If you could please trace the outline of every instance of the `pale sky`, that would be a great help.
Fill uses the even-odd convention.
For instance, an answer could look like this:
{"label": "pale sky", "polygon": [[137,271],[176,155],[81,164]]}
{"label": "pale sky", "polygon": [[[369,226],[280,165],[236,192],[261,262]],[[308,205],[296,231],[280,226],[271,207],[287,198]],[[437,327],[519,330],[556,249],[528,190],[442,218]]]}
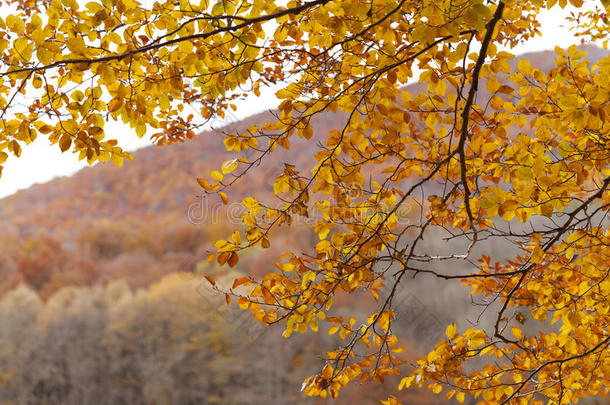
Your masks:
{"label": "pale sky", "polygon": [[[0,198],[12,194],[18,190],[27,188],[33,184],[47,182],[55,177],[71,175],[86,165],[69,152],[62,154],[57,145],[50,146],[46,139],[40,137],[33,144],[24,146],[20,159],[11,155],[4,165],[4,169],[0,182]],[[566,48],[570,45],[579,43],[578,39],[574,38],[563,25],[570,9],[562,10],[556,6],[552,10],[542,15],[541,19],[543,36],[510,51],[516,54],[528,52],[553,49],[556,45]],[[139,139],[132,130],[125,126],[110,121],[106,126],[108,138],[117,138],[124,149],[132,151],[150,144],[146,139]],[[263,93],[263,99],[248,100],[239,105],[238,112],[240,117],[244,117],[276,107],[277,103],[271,90]],[[222,123],[216,122],[214,126],[219,127]],[[235,115],[228,120],[236,120]]]}

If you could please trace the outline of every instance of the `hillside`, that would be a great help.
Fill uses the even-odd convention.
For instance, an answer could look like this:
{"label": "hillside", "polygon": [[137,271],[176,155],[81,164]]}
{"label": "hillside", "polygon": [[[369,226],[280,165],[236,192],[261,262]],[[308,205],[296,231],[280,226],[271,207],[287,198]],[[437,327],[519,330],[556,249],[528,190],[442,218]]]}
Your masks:
{"label": "hillside", "polygon": [[[71,239],[87,226],[88,222],[105,218],[109,219],[179,217],[184,215],[190,205],[197,202],[202,193],[194,179],[207,176],[210,170],[219,168],[220,163],[235,156],[225,151],[222,134],[244,129],[252,125],[262,126],[271,116],[271,112],[254,115],[216,131],[206,131],[186,143],[162,147],[149,146],[133,153],[134,160],[126,163],[122,169],[109,164],[103,164],[83,169],[72,177],[56,179],[44,184],[37,185],[0,200],[0,224],[4,232],[24,236],[42,234]],[[283,150],[275,153],[244,182],[239,182],[233,191],[237,196],[270,190],[266,183],[270,173],[282,167],[284,162],[306,163],[312,161],[312,156],[318,149],[316,140],[309,142],[299,142],[292,138],[295,143],[289,151]],[[313,123],[315,137],[322,139],[329,130],[342,128],[344,115],[326,112],[319,115]],[[553,65],[555,54],[551,50],[525,55],[538,69],[547,70]],[[607,51],[588,46],[589,58],[594,60],[604,55]],[[413,95],[422,90],[419,85],[413,84],[406,87]],[[482,85],[479,97],[484,99],[488,97]],[[513,70],[520,58],[514,58],[512,65]]]}
{"label": "hillside", "polygon": [[[203,132],[188,143],[144,148],[133,153],[134,159],[121,168],[102,163],[82,170],[74,175],[37,185],[0,200],[0,278],[0,340],[7,342],[0,350],[0,402],[22,395],[23,403],[92,403],[85,398],[106,397],[109,403],[233,403],[238,404],[315,403],[303,400],[297,390],[302,379],[321,364],[318,356],[333,338],[324,333],[296,338],[296,345],[282,345],[281,331],[274,330],[254,345],[250,345],[262,332],[249,330],[241,312],[227,314],[223,296],[214,296],[200,276],[211,273],[226,282],[242,273],[258,276],[267,272],[276,254],[287,249],[306,249],[318,240],[300,225],[275,235],[270,249],[245,252],[231,275],[224,274],[206,260],[209,243],[226,236],[236,222],[218,196],[204,197],[196,177],[204,177],[234,155],[225,151],[222,134],[242,130],[252,125],[262,126],[274,113],[268,112],[254,115],[219,130]],[[436,343],[450,322],[464,325],[479,314],[458,282],[440,284],[434,279],[419,278],[407,281],[396,297],[401,313],[395,327],[407,343],[409,361]],[[293,140],[292,148],[273,153],[228,192],[232,203],[249,194],[271,202],[273,176],[289,162],[306,172],[327,132],[342,127],[344,115],[325,112],[312,121],[315,136],[311,141]],[[341,404],[378,398],[379,392],[356,385],[336,402]],[[546,71],[553,65],[553,51],[525,55],[536,67]],[[346,310],[346,304],[338,294],[335,309],[339,313],[364,314],[371,297],[359,301],[359,307]],[[423,245],[451,255],[456,247],[432,236]],[[448,403],[411,390],[413,404]],[[487,254],[501,256],[508,253],[506,246],[486,245]],[[587,47],[591,60],[607,54],[603,49]],[[420,84],[406,86],[413,95],[422,91]],[[383,392],[396,387],[396,381],[387,380]],[[480,100],[489,98],[481,85]],[[513,59],[513,69],[520,58]]]}
{"label": "hillside", "polygon": [[[138,260],[154,263],[138,273],[134,286],[144,286],[169,271],[178,270],[181,263],[202,260],[202,249],[229,228],[226,211],[217,195],[204,199],[196,178],[204,177],[234,155],[225,151],[222,134],[244,129],[252,125],[262,126],[271,117],[272,111],[255,115],[216,131],[205,131],[189,142],[162,147],[151,146],[133,152],[134,159],[121,168],[108,164],[101,164],[83,169],[71,177],[59,178],[44,184],[37,185],[0,200],[0,224],[5,242],[0,253],[5,259],[0,268],[0,273],[12,282],[3,284],[4,290],[23,279],[23,273],[39,279],[34,288],[41,289],[53,279],[52,275],[42,276],[35,270],[25,270],[39,259],[45,249],[34,246],[51,244],[50,252],[64,254],[72,260],[90,261],[88,267],[99,268],[76,284],[108,280],[120,275],[132,279],[137,276],[129,273],[130,266],[140,267]],[[269,156],[243,180],[238,181],[230,191],[231,202],[239,201],[242,196],[253,195],[268,201],[272,199],[270,178],[289,161],[307,173],[314,155],[328,130],[341,128],[345,116],[325,111],[313,119],[314,137],[309,143],[293,138],[291,150],[281,149]],[[547,70],[554,64],[554,52],[546,51],[525,55],[538,69]],[[589,59],[595,60],[605,54],[604,50],[588,46]],[[413,95],[423,90],[417,83],[406,87]],[[107,263],[121,263],[121,270],[104,268]],[[308,236],[294,234],[284,236],[306,241]],[[482,86],[478,97],[484,100],[488,96]],[[186,252],[192,257],[173,257]],[[28,249],[20,249],[25,242],[31,245]],[[519,59],[515,57],[512,64],[514,69]]]}

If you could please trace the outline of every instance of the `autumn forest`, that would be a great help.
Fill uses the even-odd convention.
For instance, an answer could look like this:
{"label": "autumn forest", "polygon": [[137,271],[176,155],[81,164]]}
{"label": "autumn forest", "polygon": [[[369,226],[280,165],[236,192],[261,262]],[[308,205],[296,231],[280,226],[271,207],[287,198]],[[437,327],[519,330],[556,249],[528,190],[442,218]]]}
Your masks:
{"label": "autumn forest", "polygon": [[[19,159],[31,162],[23,174],[24,188],[0,200],[0,405],[375,404],[588,405],[606,403],[610,385],[610,221],[610,72],[608,0],[555,0],[176,0],[0,0],[0,172],[14,175]],[[73,174],[25,187],[40,172],[59,173],[58,157],[88,164]],[[35,142],[51,148],[35,162],[25,154]],[[128,152],[126,138],[144,138],[149,146]]]}

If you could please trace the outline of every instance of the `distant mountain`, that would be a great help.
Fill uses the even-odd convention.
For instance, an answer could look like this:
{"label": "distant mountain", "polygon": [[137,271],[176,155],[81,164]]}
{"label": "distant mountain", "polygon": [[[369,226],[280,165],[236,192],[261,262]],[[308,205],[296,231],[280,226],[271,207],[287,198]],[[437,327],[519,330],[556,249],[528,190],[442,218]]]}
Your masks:
{"label": "distant mountain", "polygon": [[[0,222],[3,232],[25,236],[40,233],[57,235],[62,238],[77,235],[89,221],[104,218],[117,220],[131,217],[154,218],[183,216],[190,205],[197,202],[202,192],[195,179],[199,177],[206,177],[211,169],[217,169],[222,162],[235,156],[224,149],[222,132],[231,132],[254,125],[260,126],[271,118],[271,112],[255,115],[216,131],[206,131],[187,143],[161,147],[147,147],[133,153],[134,161],[126,163],[122,169],[108,164],[100,164],[80,171],[72,177],[56,179],[45,184],[36,185],[0,200]],[[282,168],[284,162],[309,162],[317,149],[316,142],[300,142],[293,137],[294,146],[291,150],[273,154],[246,180],[237,185],[237,195],[268,189],[269,173]],[[319,115],[313,124],[315,134],[322,138],[328,130],[342,128],[344,115],[326,112]],[[533,66],[548,71],[554,64],[555,54],[552,50],[521,55],[532,62]],[[590,60],[596,60],[607,54],[606,50],[586,45]],[[423,88],[417,84],[406,86],[414,94]],[[482,86],[480,97],[487,97]],[[519,58],[515,58],[512,65],[516,65]]]}

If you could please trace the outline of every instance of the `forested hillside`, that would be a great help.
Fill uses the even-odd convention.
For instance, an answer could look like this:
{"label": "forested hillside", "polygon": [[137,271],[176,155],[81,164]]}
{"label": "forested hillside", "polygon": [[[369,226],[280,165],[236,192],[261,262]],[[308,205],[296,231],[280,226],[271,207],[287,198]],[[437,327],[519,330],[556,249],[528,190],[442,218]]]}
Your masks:
{"label": "forested hillside", "polygon": [[[97,404],[300,404],[327,403],[323,400],[303,399],[299,391],[301,381],[322,363],[312,353],[321,353],[333,338],[325,333],[303,336],[290,345],[282,345],[281,330],[251,331],[247,315],[225,314],[224,298],[214,293],[202,278],[206,273],[231,278],[206,261],[211,242],[226,235],[235,223],[230,220],[240,196],[255,195],[261,200],[274,201],[271,180],[289,162],[295,165],[310,163],[318,148],[312,141],[294,145],[288,150],[276,153],[253,170],[246,181],[237,181],[232,187],[231,199],[226,206],[217,196],[204,197],[196,178],[205,176],[229,158],[218,132],[207,131],[184,143],[138,150],[122,169],[104,163],[80,171],[72,177],[53,180],[0,200],[0,276],[4,282],[0,285],[0,402],[8,404],[93,404],[91,398],[106,398]],[[457,316],[474,315],[462,288],[439,289],[432,283],[415,281],[403,298],[407,315],[397,324],[412,344],[404,359],[414,361]],[[279,251],[305,249],[317,240],[310,230],[296,225],[289,230],[279,229],[270,249],[251,250],[241,257],[232,274],[265,275]],[[398,385],[391,377],[377,392],[373,385],[351,387],[335,404],[370,403]],[[326,112],[312,121],[315,137],[321,138],[330,130],[341,128],[342,116]],[[255,115],[221,130],[226,133],[264,123],[271,112]],[[527,56],[540,70],[552,63],[552,51]],[[410,404],[448,403],[414,390]],[[589,47],[590,52],[600,57],[605,51]],[[415,94],[422,88],[416,83],[409,90]],[[440,243],[432,237],[426,243]],[[253,333],[258,338],[247,341]],[[502,246],[491,246],[501,252]]]}

